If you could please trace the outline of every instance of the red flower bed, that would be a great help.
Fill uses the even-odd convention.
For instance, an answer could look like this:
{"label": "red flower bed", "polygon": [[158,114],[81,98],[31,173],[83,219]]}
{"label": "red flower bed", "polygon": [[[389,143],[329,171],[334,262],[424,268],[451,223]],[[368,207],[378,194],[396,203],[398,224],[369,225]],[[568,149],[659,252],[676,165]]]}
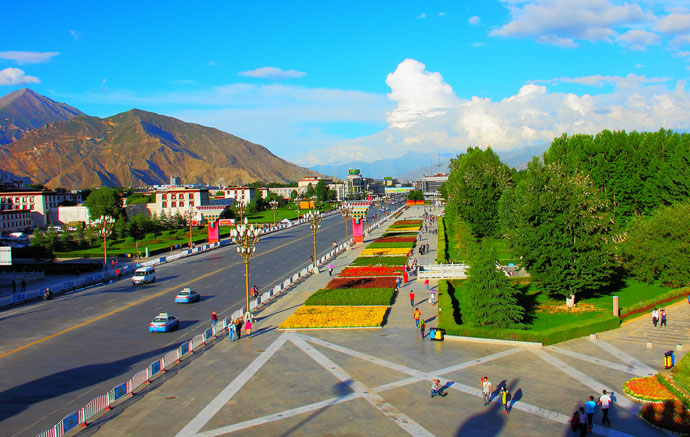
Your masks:
{"label": "red flower bed", "polygon": [[656,402],[675,399],[674,395],[663,385],[659,381],[656,376],[648,376],[650,377],[633,378],[624,384],[624,392],[633,398],[644,401]]}
{"label": "red flower bed", "polygon": [[422,220],[398,220],[394,222],[393,225],[420,225],[422,224]]}
{"label": "red flower bed", "polygon": [[390,243],[396,242],[405,243],[415,242],[417,238],[411,237],[381,237],[383,238],[378,238],[373,241],[379,243],[383,242]]}
{"label": "red flower bed", "polygon": [[681,402],[677,400],[671,401],[670,400],[662,403],[652,404],[645,404],[639,412],[640,417],[652,425],[657,427],[677,433],[686,434],[690,433],[690,414]]}
{"label": "red flower bed", "polygon": [[327,284],[326,289],[366,288],[395,288],[397,282],[395,278],[389,277],[377,277],[375,278],[337,278],[333,279]]}
{"label": "red flower bed", "polygon": [[401,266],[363,266],[359,267],[349,267],[343,270],[338,276],[341,277],[361,277],[384,276],[399,276],[405,268]]}

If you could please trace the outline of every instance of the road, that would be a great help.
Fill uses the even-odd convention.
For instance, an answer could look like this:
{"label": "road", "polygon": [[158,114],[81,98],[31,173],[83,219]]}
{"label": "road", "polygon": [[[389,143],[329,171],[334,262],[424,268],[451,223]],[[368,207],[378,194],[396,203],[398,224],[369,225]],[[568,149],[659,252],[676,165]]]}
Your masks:
{"label": "road", "polygon": [[[134,288],[127,280],[60,297],[52,301],[38,303],[0,312],[0,328],[3,335],[0,341],[0,428],[5,436],[33,435],[53,425],[63,417],[128,378],[209,325],[211,311],[216,311],[221,319],[245,303],[244,270],[242,259],[236,253],[233,245],[155,267],[157,282]],[[313,251],[313,237],[308,225],[301,225],[262,237],[250,262],[250,284],[256,284],[263,293],[306,266]],[[345,224],[340,214],[324,219],[317,237],[318,257],[330,251],[334,240],[341,242],[345,240]],[[147,332],[148,324],[158,312],[171,312],[182,321],[179,330],[169,333],[152,334]],[[196,289],[202,296],[201,302],[189,305],[174,305],[174,294],[185,285]]]}

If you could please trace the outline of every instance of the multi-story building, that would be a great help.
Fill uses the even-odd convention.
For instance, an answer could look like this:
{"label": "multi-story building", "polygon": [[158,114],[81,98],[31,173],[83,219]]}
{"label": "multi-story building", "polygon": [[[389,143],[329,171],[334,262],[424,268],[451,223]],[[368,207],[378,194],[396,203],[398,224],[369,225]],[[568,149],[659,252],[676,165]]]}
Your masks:
{"label": "multi-story building", "polygon": [[54,191],[46,189],[40,190],[23,190],[19,189],[0,192],[0,211],[9,211],[25,210],[29,212],[31,219],[31,223],[30,227],[44,227],[48,225],[50,211],[57,208],[60,203],[66,201],[75,202],[80,198],[79,194],[63,191]]}
{"label": "multi-story building", "polygon": [[350,169],[347,176],[346,180],[347,190],[348,194],[356,194],[366,192],[367,188],[366,180],[364,178],[360,173],[360,169]]}
{"label": "multi-story building", "polygon": [[4,210],[0,211],[0,229],[3,236],[5,236],[13,232],[30,230],[32,227],[31,211],[24,209],[18,210]]}
{"label": "multi-story building", "polygon": [[240,203],[246,205],[252,202],[256,201],[256,189],[252,187],[227,187],[223,189],[226,199],[233,199],[236,203]]}
{"label": "multi-story building", "polygon": [[431,176],[424,176],[419,182],[419,188],[424,194],[426,198],[433,197],[438,197],[440,194],[439,190],[442,184],[448,180],[448,174],[442,174],[441,173]]}
{"label": "multi-story building", "polygon": [[155,206],[148,208],[158,215],[164,213],[168,216],[175,215],[179,212],[182,216],[186,210],[190,209],[194,211],[195,215],[194,219],[200,220],[199,213],[196,207],[209,205],[209,193],[208,189],[194,188],[186,188],[181,187],[177,188],[171,188],[166,190],[156,191],[155,196]]}

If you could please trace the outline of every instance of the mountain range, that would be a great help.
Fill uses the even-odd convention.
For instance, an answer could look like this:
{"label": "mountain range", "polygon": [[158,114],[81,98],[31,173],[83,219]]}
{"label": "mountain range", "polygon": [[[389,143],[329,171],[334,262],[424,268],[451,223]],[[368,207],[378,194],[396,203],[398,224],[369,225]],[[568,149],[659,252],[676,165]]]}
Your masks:
{"label": "mountain range", "polygon": [[54,102],[27,89],[15,92],[2,98],[4,119],[0,120],[2,132],[13,132],[8,138],[20,137],[0,147],[0,170],[8,177],[52,187],[62,187],[70,189],[106,186],[134,186],[167,184],[171,175],[179,176],[183,182],[216,185],[239,185],[258,180],[273,182],[296,181],[315,172],[288,162],[274,155],[266,148],[216,129],[182,121],[174,118],[136,109],[105,118],[91,117],[72,107]]}

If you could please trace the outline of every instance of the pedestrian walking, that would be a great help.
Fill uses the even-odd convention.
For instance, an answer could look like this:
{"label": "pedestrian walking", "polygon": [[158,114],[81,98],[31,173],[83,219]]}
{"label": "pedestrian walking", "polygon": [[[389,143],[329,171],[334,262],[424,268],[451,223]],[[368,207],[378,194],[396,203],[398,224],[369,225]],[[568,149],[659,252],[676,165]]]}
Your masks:
{"label": "pedestrian walking", "polygon": [[429,283],[430,285],[430,282],[428,278],[426,280],[425,278],[424,284],[426,288],[427,292],[429,292],[430,288]]}
{"label": "pedestrian walking", "polygon": [[118,267],[115,272],[117,276],[117,279],[120,280],[121,278],[121,271]]}
{"label": "pedestrian walking", "polygon": [[216,312],[212,312],[211,317],[211,323],[214,327],[218,320],[218,316],[217,316]]}
{"label": "pedestrian walking", "polygon": [[576,411],[574,411],[572,418],[571,416],[570,424],[572,432],[574,432],[580,429],[580,425],[579,412],[577,409]]}
{"label": "pedestrian walking", "polygon": [[587,433],[587,416],[585,413],[585,409],[584,407],[580,407],[578,417],[579,415],[579,423],[580,435],[581,437],[585,437]]}
{"label": "pedestrian walking", "polygon": [[413,316],[415,323],[416,328],[419,328],[419,325],[421,317],[421,312],[417,307],[413,313]]}
{"label": "pedestrian walking", "polygon": [[591,433],[592,431],[592,426],[593,416],[596,405],[594,401],[594,396],[590,395],[588,401],[586,402],[584,407],[587,418],[587,427],[589,432]]}
{"label": "pedestrian walking", "polygon": [[431,291],[430,289],[430,303],[431,305],[435,305],[436,292],[437,291],[432,289]]}
{"label": "pedestrian walking", "polygon": [[397,276],[396,279],[396,287],[400,287],[401,283],[402,280],[400,276]]}
{"label": "pedestrian walking", "polygon": [[245,331],[247,336],[249,336],[251,335],[252,327],[252,322],[250,318],[245,324]]}
{"label": "pedestrian walking", "polygon": [[438,379],[432,379],[431,382],[432,382],[431,391],[431,398],[432,398],[439,395],[439,392],[438,392],[440,385],[440,380]]}
{"label": "pedestrian walking", "polygon": [[504,407],[504,411],[506,415],[509,414],[509,404],[512,398],[512,396],[507,388],[503,387],[501,389],[501,395],[502,403]]}
{"label": "pedestrian walking", "polygon": [[241,319],[237,319],[235,322],[235,325],[237,334],[237,338],[238,340],[241,339],[242,324],[242,320]]}
{"label": "pedestrian walking", "polygon": [[659,318],[659,313],[657,308],[653,308],[655,309],[652,312],[652,322],[654,327],[657,327],[658,322]]}
{"label": "pedestrian walking", "polygon": [[22,279],[21,284],[21,291],[22,293],[26,291],[26,283],[25,279]]}
{"label": "pedestrian walking", "polygon": [[608,417],[608,413],[610,405],[612,401],[611,397],[608,395],[606,389],[602,390],[602,394],[599,398],[597,405],[601,405],[602,413],[602,424],[607,424],[609,427],[611,423]]}
{"label": "pedestrian walking", "polygon": [[13,293],[16,293],[16,289],[17,283],[16,285],[16,280],[13,279],[12,281]]}
{"label": "pedestrian walking", "polygon": [[234,342],[236,339],[236,327],[234,323],[231,323],[228,328],[228,337],[230,341]]}
{"label": "pedestrian walking", "polygon": [[330,276],[332,276],[332,274],[334,267],[331,263],[328,267],[329,275]]}
{"label": "pedestrian walking", "polygon": [[667,320],[666,315],[665,309],[662,308],[660,312],[660,326],[662,327],[666,327]]}
{"label": "pedestrian walking", "polygon": [[424,339],[425,335],[425,321],[422,319],[420,319],[420,323],[419,327],[420,329],[420,333],[422,340]]}
{"label": "pedestrian walking", "polygon": [[405,284],[407,284],[409,279],[409,278],[408,274],[407,269],[403,271],[403,279]]}
{"label": "pedestrian walking", "polygon": [[483,377],[482,386],[482,391],[484,402],[484,406],[486,406],[490,404],[492,394],[494,389],[491,383],[488,379],[489,378],[485,376]]}
{"label": "pedestrian walking", "polygon": [[411,290],[409,294],[410,303],[411,307],[414,307],[414,303],[415,295],[413,290]]}

